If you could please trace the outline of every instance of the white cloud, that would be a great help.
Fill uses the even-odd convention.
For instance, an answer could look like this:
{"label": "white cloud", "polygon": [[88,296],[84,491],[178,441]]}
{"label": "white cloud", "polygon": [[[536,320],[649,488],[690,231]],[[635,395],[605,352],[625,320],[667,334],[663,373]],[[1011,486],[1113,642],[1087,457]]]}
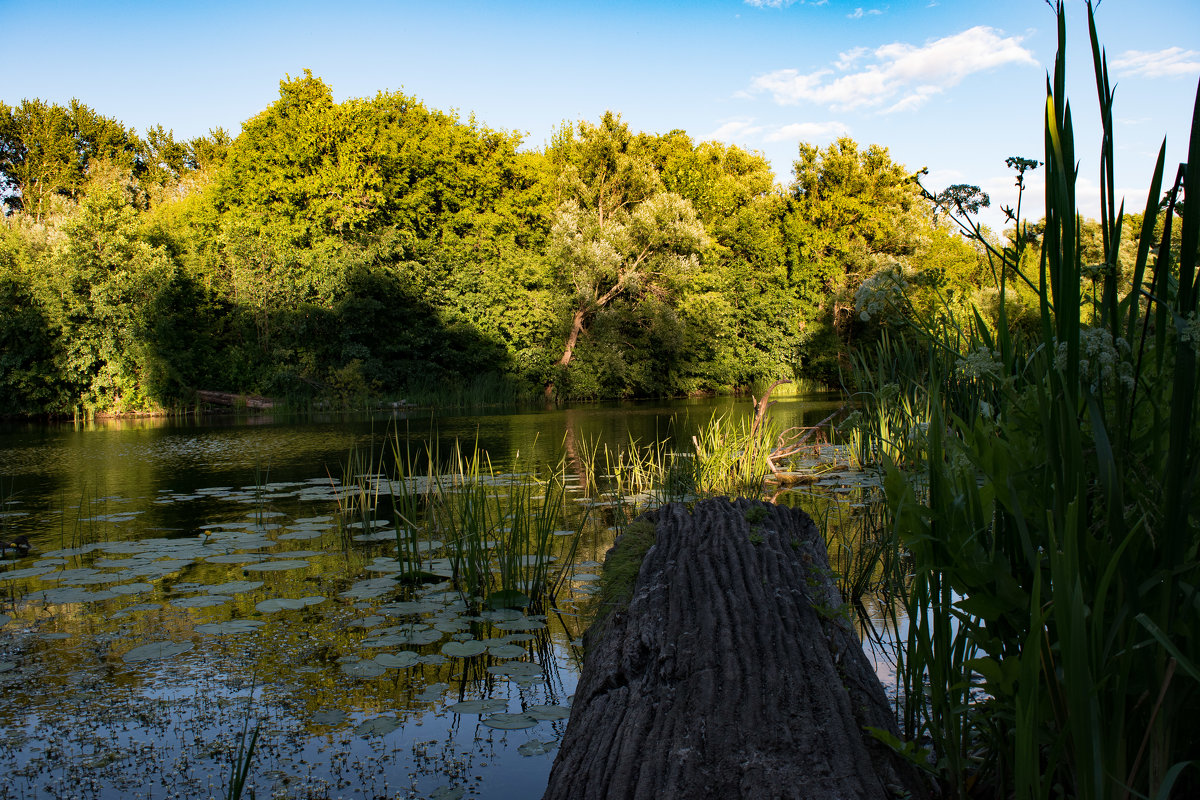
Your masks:
{"label": "white cloud", "polygon": [[848,70],[851,66],[869,52],[868,48],[860,46],[839,54],[838,60],[834,62],[835,66],[842,71]]}
{"label": "white cloud", "polygon": [[1179,47],[1172,47],[1153,52],[1128,50],[1112,61],[1112,67],[1121,74],[1134,75],[1151,78],[1190,75],[1200,72],[1200,52],[1193,50],[1184,50]]}
{"label": "white cloud", "polygon": [[[957,34],[928,42],[920,47],[900,42],[880,46],[870,53],[874,61],[853,72],[829,80],[834,71],[827,68],[805,74],[793,69],[779,70],[752,78],[749,91],[753,93],[768,92],[777,103],[787,105],[808,101],[841,110],[876,107],[891,103],[884,111],[911,110],[921,105],[932,96],[958,84],[969,75],[1009,64],[1037,64],[1032,54],[1020,45],[1020,37],[1003,37],[999,31],[985,26],[977,26]],[[834,66],[844,72],[867,55],[852,49],[840,55]]]}
{"label": "white cloud", "polygon": [[817,7],[828,5],[829,0],[742,0],[747,5],[762,8],[775,8],[777,9],[786,8],[794,4],[807,5]]}
{"label": "white cloud", "polygon": [[836,136],[849,134],[849,128],[845,123],[838,121],[828,121],[826,122],[818,122],[796,123],[782,126],[768,133],[763,137],[764,141],[771,142],[792,140],[817,141],[831,140]]}
{"label": "white cloud", "polygon": [[852,13],[845,15],[849,18],[854,19],[859,19],[869,15],[882,15],[884,12],[878,9],[871,9],[865,10],[859,6]]}
{"label": "white cloud", "polygon": [[744,141],[759,134],[764,130],[762,126],[754,125],[754,118],[733,118],[725,121],[714,131],[704,138],[708,140],[716,140],[731,143],[738,141]]}

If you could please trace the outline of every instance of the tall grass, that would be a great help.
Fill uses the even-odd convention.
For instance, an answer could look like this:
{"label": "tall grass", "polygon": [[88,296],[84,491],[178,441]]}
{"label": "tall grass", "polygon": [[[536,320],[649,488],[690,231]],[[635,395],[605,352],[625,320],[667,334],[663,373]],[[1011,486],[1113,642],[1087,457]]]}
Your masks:
{"label": "tall grass", "polygon": [[[888,433],[897,450],[881,452],[894,528],[913,560],[914,572],[906,604],[910,622],[900,664],[906,699],[902,715],[911,754],[935,773],[948,796],[1129,798],[1195,796],[1200,792],[1200,594],[1200,432],[1197,425],[1197,254],[1200,225],[1200,90],[1191,131],[1188,161],[1162,196],[1166,144],[1159,152],[1145,207],[1131,289],[1123,290],[1116,265],[1125,216],[1114,193],[1114,97],[1090,2],[1088,8],[1092,60],[1103,130],[1100,177],[1104,264],[1084,264],[1076,199],[1076,152],[1066,84],[1066,18],[1057,5],[1058,51],[1045,98],[1045,229],[1033,275],[1018,246],[1001,248],[979,235],[999,282],[998,324],[992,328],[979,313],[938,326],[914,316],[908,340],[886,342],[858,367],[867,380],[884,381],[901,349],[915,352],[890,383],[929,386],[926,406],[910,416],[925,431],[916,450]],[[1025,337],[1009,331],[1007,301],[1012,280],[1037,289],[1039,326]],[[1180,246],[1173,246],[1173,226],[1181,227]],[[1030,161],[1014,159],[1023,173]]]}

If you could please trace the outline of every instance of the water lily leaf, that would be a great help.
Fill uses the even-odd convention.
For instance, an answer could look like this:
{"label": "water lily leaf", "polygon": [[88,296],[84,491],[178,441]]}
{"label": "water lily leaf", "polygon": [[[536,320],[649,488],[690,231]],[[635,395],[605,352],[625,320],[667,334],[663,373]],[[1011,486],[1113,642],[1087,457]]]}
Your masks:
{"label": "water lily leaf", "polygon": [[247,572],[258,571],[280,571],[304,568],[312,566],[311,562],[303,560],[279,560],[246,565],[243,570]]}
{"label": "water lily leaf", "polygon": [[319,596],[309,596],[296,599],[288,598],[275,598],[261,601],[254,606],[261,614],[273,613],[280,610],[296,610],[324,602],[327,598]]}
{"label": "water lily leaf", "polygon": [[558,705],[531,705],[523,712],[538,720],[559,720],[568,718],[570,715],[570,708]]}
{"label": "water lily leaf", "polygon": [[481,642],[474,640],[469,641],[454,641],[448,642],[442,646],[441,651],[444,654],[451,657],[466,658],[477,656],[485,652],[486,646]]}
{"label": "water lily leaf", "polygon": [[397,634],[399,644],[426,645],[434,643],[443,639],[443,633],[436,630],[412,630]]}
{"label": "water lily leaf", "polygon": [[481,714],[502,711],[507,707],[507,701],[501,699],[494,698],[490,699],[484,699],[464,701],[453,704],[446,707],[448,711],[457,714]]}
{"label": "water lily leaf", "polygon": [[527,685],[540,682],[545,679],[544,670],[538,665],[527,662],[510,662],[505,664],[488,666],[487,671],[493,674],[509,678],[520,685]]}
{"label": "water lily leaf", "polygon": [[389,734],[401,726],[401,722],[397,717],[386,715],[364,721],[354,729],[354,734],[360,737],[381,736]]}
{"label": "water lily leaf", "polygon": [[6,661],[0,661],[0,673],[6,672],[15,669],[17,666],[16,662]]}
{"label": "water lily leaf", "polygon": [[460,800],[464,797],[466,793],[464,789],[447,786],[438,786],[429,796],[429,800]]}
{"label": "water lily leaf", "polygon": [[[372,578],[357,582],[348,589],[339,596],[364,600],[385,595],[395,590],[397,585],[394,579],[390,577]],[[386,609],[380,608],[381,613],[387,613]]]}
{"label": "water lily leaf", "polygon": [[348,716],[345,711],[338,709],[328,709],[314,713],[311,720],[314,724],[323,725],[338,725],[345,721]]}
{"label": "water lily leaf", "polygon": [[386,668],[404,669],[420,663],[420,659],[418,655],[410,651],[402,651],[398,653],[381,653],[375,656],[374,661]]}
{"label": "water lily leaf", "polygon": [[549,754],[555,747],[557,742],[553,740],[548,741],[530,740],[518,746],[517,751],[523,756],[535,756]]}
{"label": "water lily leaf", "polygon": [[358,661],[342,663],[340,668],[343,673],[351,677],[360,678],[373,678],[381,676],[386,672],[386,668],[373,660],[364,659]]}
{"label": "water lily leaf", "polygon": [[540,630],[547,627],[545,622],[530,618],[523,618],[525,619],[513,620],[496,623],[495,628],[507,631],[523,631]]}
{"label": "water lily leaf", "polygon": [[205,585],[197,587],[197,591],[203,591],[210,594],[225,594],[229,595],[250,592],[262,587],[265,584],[261,581],[231,581],[225,583],[209,585]]}
{"label": "water lily leaf", "polygon": [[278,535],[278,540],[301,541],[315,539],[324,535],[325,530],[319,529],[294,529],[285,533]]}
{"label": "water lily leaf", "polygon": [[227,564],[251,564],[266,560],[266,555],[254,554],[219,554],[205,557],[205,560],[210,563]]}
{"label": "water lily leaf", "polygon": [[191,641],[159,641],[145,644],[131,649],[122,656],[122,660],[126,663],[135,663],[150,660],[170,658],[192,650],[194,646]]}
{"label": "water lily leaf", "polygon": [[433,625],[434,629],[446,633],[457,633],[468,629],[470,624],[458,618],[443,619],[435,620]]}
{"label": "water lily leaf", "polygon": [[360,534],[352,537],[354,542],[371,542],[394,541],[396,534],[394,530],[390,529],[375,531],[370,533]]}
{"label": "water lily leaf", "polygon": [[424,655],[419,657],[419,663],[434,666],[446,664],[448,661],[446,657],[439,653],[434,653],[432,654]]}
{"label": "water lily leaf", "polygon": [[203,595],[195,597],[179,598],[171,601],[171,605],[180,608],[202,608],[219,606],[228,602],[233,599],[227,596],[217,595]]}
{"label": "water lily leaf", "polygon": [[501,608],[502,609],[486,610],[482,613],[483,617],[494,622],[501,622],[522,619],[524,615],[521,611],[513,609]]}
{"label": "water lily leaf", "polygon": [[82,579],[88,578],[102,574],[98,570],[89,568],[80,568],[64,570],[42,575],[42,580],[49,581],[61,581],[69,583]]}
{"label": "water lily leaf", "polygon": [[119,596],[111,591],[90,591],[83,589],[71,587],[57,588],[32,593],[25,598],[34,602],[44,602],[50,604],[68,604],[90,602],[96,602],[115,598]]}
{"label": "water lily leaf", "polygon": [[0,614],[0,627],[2,627],[12,620],[12,617],[4,614]]}
{"label": "water lily leaf", "polygon": [[573,580],[580,581],[594,581],[599,580],[600,576],[595,574],[587,573],[577,573],[571,576]]}
{"label": "water lily leaf", "polygon": [[503,644],[488,647],[488,652],[493,658],[504,659],[518,658],[526,655],[527,651],[524,647],[512,644]]}
{"label": "water lily leaf", "polygon": [[445,683],[435,683],[428,686],[418,694],[414,695],[414,699],[425,702],[433,702],[439,700],[449,688],[449,685]]}
{"label": "water lily leaf", "polygon": [[519,713],[499,713],[482,719],[481,722],[485,725],[492,728],[504,730],[517,730],[532,727],[537,724],[537,720],[527,714]]}
{"label": "water lily leaf", "polygon": [[194,630],[199,633],[213,635],[229,635],[255,632],[266,622],[261,620],[250,620],[238,619],[223,622],[199,624],[194,626]]}
{"label": "water lily leaf", "polygon": [[132,583],[110,587],[109,591],[113,592],[120,595],[131,595],[151,591],[155,588],[152,584],[141,582]]}

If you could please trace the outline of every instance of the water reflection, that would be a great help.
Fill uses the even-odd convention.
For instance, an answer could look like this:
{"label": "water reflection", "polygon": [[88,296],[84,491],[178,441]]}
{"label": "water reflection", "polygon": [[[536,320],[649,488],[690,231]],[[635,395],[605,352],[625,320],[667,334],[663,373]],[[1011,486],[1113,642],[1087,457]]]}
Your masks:
{"label": "water reflection", "polygon": [[[395,544],[360,531],[355,541],[332,523],[348,453],[365,453],[387,473],[393,446],[448,459],[456,440],[486,449],[496,470],[578,461],[580,448],[668,440],[681,449],[714,412],[750,413],[749,403],[725,400],[646,405],[593,406],[544,412],[463,416],[420,413],[341,417],[102,421],[89,425],[20,425],[0,430],[0,535],[28,535],[37,552],[0,572],[0,773],[0,797],[194,797],[223,795],[241,733],[254,725],[261,730],[251,781],[260,797],[538,796],[545,784],[579,666],[582,611],[613,533],[599,513],[587,517],[567,594],[542,618],[465,608],[447,583],[401,588],[378,570],[394,556]],[[784,399],[772,410],[783,427],[812,424],[828,414],[833,398]]]}

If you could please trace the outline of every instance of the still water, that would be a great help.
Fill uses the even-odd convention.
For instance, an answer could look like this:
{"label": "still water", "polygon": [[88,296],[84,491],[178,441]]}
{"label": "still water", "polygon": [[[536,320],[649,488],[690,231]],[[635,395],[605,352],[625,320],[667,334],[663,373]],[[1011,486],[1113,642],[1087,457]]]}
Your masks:
{"label": "still water", "polygon": [[[714,413],[750,414],[749,400],[718,399],[459,416],[417,411],[376,415],[101,421],[87,426],[27,424],[0,427],[0,541],[26,536],[33,550],[0,561],[0,798],[225,798],[240,752],[257,730],[243,797],[318,798],[520,798],[541,796],[566,720],[579,669],[587,603],[614,533],[612,508],[595,505],[571,471],[585,449],[613,450],[664,439],[680,450]],[[394,475],[396,451],[422,469],[428,452],[439,466],[448,463],[457,444],[487,452],[496,485],[565,476],[568,495],[562,511],[562,589],[543,614],[466,607],[447,581],[407,585],[396,582],[396,522],[383,499],[369,521],[340,514],[365,471]],[[781,427],[816,424],[838,406],[837,396],[782,398],[771,413]],[[447,567],[434,543],[428,554],[432,572]]]}

